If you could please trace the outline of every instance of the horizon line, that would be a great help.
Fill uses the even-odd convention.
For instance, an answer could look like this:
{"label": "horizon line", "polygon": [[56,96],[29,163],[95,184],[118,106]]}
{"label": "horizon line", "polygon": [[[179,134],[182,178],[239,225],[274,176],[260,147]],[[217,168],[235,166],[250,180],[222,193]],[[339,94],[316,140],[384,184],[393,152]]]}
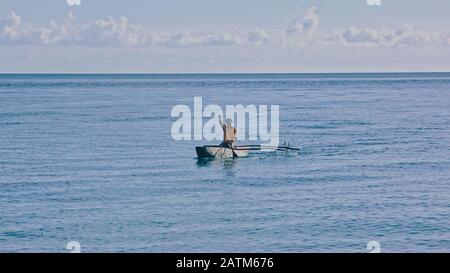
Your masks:
{"label": "horizon line", "polygon": [[423,74],[430,73],[428,74],[446,73],[450,73],[450,71],[384,71],[374,71],[372,72],[368,71],[360,72],[362,71],[358,72],[0,72],[0,75],[66,75],[210,75],[227,74],[231,75],[236,74],[244,74],[253,75],[262,74],[260,75],[269,74]]}

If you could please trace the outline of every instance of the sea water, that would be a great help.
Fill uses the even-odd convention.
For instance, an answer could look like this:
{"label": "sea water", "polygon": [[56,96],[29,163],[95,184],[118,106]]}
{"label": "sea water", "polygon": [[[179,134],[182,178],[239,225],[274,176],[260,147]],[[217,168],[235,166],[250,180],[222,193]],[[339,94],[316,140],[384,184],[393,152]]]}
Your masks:
{"label": "sea water", "polygon": [[[83,252],[367,252],[367,242],[374,240],[380,244],[382,252],[450,252],[450,73],[397,74],[239,74],[177,75],[0,75],[0,252],[68,252],[66,246],[71,241],[79,242]],[[203,162],[196,159],[195,146],[212,143],[204,141],[174,141],[170,133],[174,119],[170,115],[172,107],[178,104],[193,105],[194,96],[202,96],[204,104],[280,105],[280,138],[301,149],[299,153],[256,153],[247,158]]]}

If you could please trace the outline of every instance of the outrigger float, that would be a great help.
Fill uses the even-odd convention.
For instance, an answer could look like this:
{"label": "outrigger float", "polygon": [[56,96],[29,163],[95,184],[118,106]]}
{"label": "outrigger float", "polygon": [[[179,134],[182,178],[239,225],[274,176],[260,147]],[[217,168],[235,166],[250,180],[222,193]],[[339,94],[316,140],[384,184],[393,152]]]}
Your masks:
{"label": "outrigger float", "polygon": [[195,147],[197,155],[199,159],[232,158],[246,157],[252,151],[260,151],[269,152],[278,151],[282,151],[286,152],[291,150],[294,151],[299,151],[299,148],[294,148],[287,146],[279,146],[273,147],[275,146],[257,145],[249,145],[237,146],[233,148],[224,147],[216,145],[208,145],[204,146],[199,146]]}

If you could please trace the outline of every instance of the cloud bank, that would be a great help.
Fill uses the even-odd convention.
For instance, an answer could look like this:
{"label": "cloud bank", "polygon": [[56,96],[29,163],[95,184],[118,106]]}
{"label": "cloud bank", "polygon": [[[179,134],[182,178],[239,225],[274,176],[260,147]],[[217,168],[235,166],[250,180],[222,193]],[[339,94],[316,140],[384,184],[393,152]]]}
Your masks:
{"label": "cloud bank", "polygon": [[449,32],[427,32],[415,30],[412,26],[406,24],[401,27],[396,29],[389,29],[385,27],[380,29],[366,28],[359,29],[357,28],[351,27],[341,31],[335,32],[334,35],[328,36],[323,40],[326,41],[341,45],[353,45],[391,47],[411,47],[434,46],[450,46],[449,40],[450,38]]}
{"label": "cloud bank", "polygon": [[372,28],[362,28],[350,27],[343,29],[333,29],[327,32],[319,32],[319,27],[320,21],[317,8],[313,6],[306,9],[302,17],[294,15],[286,31],[287,41],[293,44],[297,43],[303,45],[340,46],[376,46],[389,48],[390,47],[412,47],[435,46],[450,46],[450,31],[438,32],[428,32],[416,30],[412,26],[405,24],[399,28],[388,28],[384,26],[378,29]]}
{"label": "cloud bank", "polygon": [[265,30],[257,28],[245,33],[231,33],[212,31],[194,33],[184,30],[167,33],[151,33],[145,30],[143,26],[130,23],[127,17],[98,19],[87,23],[79,23],[73,13],[69,13],[67,17],[60,22],[52,21],[44,26],[36,26],[23,20],[21,16],[12,11],[4,18],[0,20],[0,45],[48,45],[100,47],[161,47],[172,48],[205,47],[256,46],[266,46],[270,45],[282,47],[286,45],[340,46],[344,47],[353,46],[386,47],[384,48],[398,47],[450,46],[450,31],[432,32],[420,31],[407,24],[398,28],[362,28],[350,27],[342,29],[334,29],[326,31],[319,31],[320,20],[317,7],[308,7],[300,16],[294,15],[291,21],[285,30],[278,30],[282,35],[274,35]]}
{"label": "cloud bank", "polygon": [[262,44],[267,40],[267,36],[264,32],[259,30],[248,33],[248,39],[237,34],[212,32],[204,33],[191,33],[188,31],[178,31],[171,33],[157,33],[155,34],[146,32],[141,25],[130,24],[127,17],[121,17],[117,19],[110,17],[93,21],[86,24],[78,24],[75,16],[71,13],[60,23],[53,21],[42,27],[36,27],[29,23],[24,23],[21,17],[14,12],[12,10],[7,17],[0,20],[0,44],[51,45],[76,45],[102,47],[143,46],[152,46],[171,47],[175,48],[182,47],[223,46],[238,45],[247,43],[254,44]]}

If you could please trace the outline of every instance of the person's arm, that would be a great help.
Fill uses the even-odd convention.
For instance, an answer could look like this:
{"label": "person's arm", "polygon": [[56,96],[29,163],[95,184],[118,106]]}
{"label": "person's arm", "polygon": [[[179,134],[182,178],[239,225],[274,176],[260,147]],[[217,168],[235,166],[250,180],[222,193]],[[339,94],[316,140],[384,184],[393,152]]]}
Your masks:
{"label": "person's arm", "polygon": [[221,115],[217,116],[219,117],[219,122],[223,130],[225,130],[225,125],[223,124],[222,117]]}

